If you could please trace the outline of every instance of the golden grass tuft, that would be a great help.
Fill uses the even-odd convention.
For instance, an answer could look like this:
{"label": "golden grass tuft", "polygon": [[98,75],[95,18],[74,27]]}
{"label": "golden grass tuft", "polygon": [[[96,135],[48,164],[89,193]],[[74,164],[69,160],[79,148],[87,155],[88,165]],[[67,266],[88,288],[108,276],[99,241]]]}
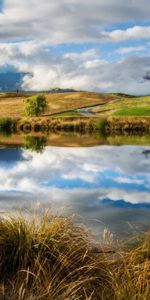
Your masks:
{"label": "golden grass tuft", "polygon": [[148,300],[150,291],[150,233],[139,239],[135,239],[134,243],[127,245],[118,244],[114,247],[111,241],[106,239],[99,247],[93,245],[93,239],[85,228],[74,223],[73,218],[59,217],[49,217],[47,213],[41,220],[34,219],[30,221],[22,217],[17,217],[14,219],[4,219],[0,221],[0,299],[25,300],[41,299],[54,300],[76,300],[83,299],[90,300],[107,299],[126,300],[131,299],[142,300]]}
{"label": "golden grass tuft", "polygon": [[85,299],[89,299],[90,295],[95,298],[90,299],[98,299],[99,295],[103,293],[104,287],[109,290],[110,284],[106,266],[107,262],[104,261],[104,256],[98,257],[90,251],[90,243],[88,233],[80,226],[74,225],[71,218],[60,218],[54,217],[50,219],[46,215],[39,224],[35,221],[29,222],[24,219],[20,218],[8,220],[2,220],[0,224],[0,264],[1,298],[8,299]]}

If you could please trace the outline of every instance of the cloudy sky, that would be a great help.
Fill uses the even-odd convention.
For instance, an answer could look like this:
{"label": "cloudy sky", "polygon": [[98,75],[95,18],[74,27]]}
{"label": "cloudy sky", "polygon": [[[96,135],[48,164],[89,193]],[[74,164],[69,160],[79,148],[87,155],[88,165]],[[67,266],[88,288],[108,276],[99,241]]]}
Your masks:
{"label": "cloudy sky", "polygon": [[56,87],[65,88],[73,88],[82,90],[110,92],[123,92],[135,94],[150,94],[150,0],[81,0],[42,0],[0,0],[0,74],[5,74],[5,80],[9,79],[10,72],[19,73],[21,77],[21,85],[23,90],[45,90]]}

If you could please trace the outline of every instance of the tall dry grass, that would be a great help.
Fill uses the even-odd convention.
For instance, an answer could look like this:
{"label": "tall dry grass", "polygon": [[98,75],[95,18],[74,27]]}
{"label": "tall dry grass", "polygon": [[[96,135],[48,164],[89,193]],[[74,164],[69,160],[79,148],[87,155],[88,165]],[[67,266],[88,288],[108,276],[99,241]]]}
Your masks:
{"label": "tall dry grass", "polygon": [[1,293],[0,299],[52,299],[99,299],[99,295],[102,295],[105,290],[110,290],[110,282],[106,267],[108,263],[104,259],[103,255],[97,257],[91,250],[89,237],[87,231],[73,223],[71,218],[60,218],[54,217],[50,219],[46,216],[38,223],[34,220],[29,222],[21,218],[0,221],[0,271]]}
{"label": "tall dry grass", "polygon": [[130,299],[141,300],[148,300],[150,292],[150,233],[139,239],[135,239],[134,243],[125,246],[118,243],[114,247],[108,238],[98,247],[94,246],[92,238],[86,229],[81,226],[75,224],[72,218],[49,217],[47,213],[40,222],[37,218],[29,221],[24,218],[6,219],[0,221],[0,299],[27,300],[31,299],[66,300],[76,300],[83,299],[90,300],[107,299],[126,300]]}

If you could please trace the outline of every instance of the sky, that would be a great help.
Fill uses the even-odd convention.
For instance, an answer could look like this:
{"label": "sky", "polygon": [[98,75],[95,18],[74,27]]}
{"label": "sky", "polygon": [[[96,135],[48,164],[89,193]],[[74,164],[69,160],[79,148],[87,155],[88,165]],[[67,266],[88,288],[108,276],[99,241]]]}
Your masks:
{"label": "sky", "polygon": [[[122,92],[132,94],[150,94],[150,0],[81,0],[45,0],[41,1],[35,0],[0,0],[0,74],[7,74],[12,72],[21,74],[21,88],[24,90],[46,90],[57,87],[102,92]],[[0,82],[0,88],[3,88]]]}

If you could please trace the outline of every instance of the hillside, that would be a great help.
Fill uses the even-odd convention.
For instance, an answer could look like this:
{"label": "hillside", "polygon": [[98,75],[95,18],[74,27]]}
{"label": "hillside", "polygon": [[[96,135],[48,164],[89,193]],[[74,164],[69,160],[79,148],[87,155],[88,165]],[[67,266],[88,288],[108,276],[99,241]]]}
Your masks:
{"label": "hillside", "polygon": [[112,115],[119,116],[150,116],[150,96],[136,97],[129,97],[125,95],[123,95],[119,97],[119,96],[113,101],[102,106],[96,107],[93,111],[100,116],[108,116]]}
{"label": "hillside", "polygon": [[[113,101],[116,99],[116,95],[111,95],[94,93],[86,92],[77,92],[75,93],[62,93],[46,94],[46,95],[48,102],[48,110],[46,114],[48,117],[48,115],[52,115],[58,113],[75,110],[79,108],[97,105],[99,105]],[[23,116],[24,101],[25,99],[29,95],[25,94],[7,94],[1,93],[0,96],[0,116],[21,117]]]}
{"label": "hillside", "polygon": [[[70,116],[77,117],[83,115],[84,111],[76,111],[79,109],[85,108],[89,108],[89,110],[93,115],[102,117],[111,116],[150,116],[150,96],[140,97],[135,97],[127,95],[121,94],[102,94],[91,92],[68,92],[64,93],[49,93],[45,94],[48,101],[48,110],[44,116],[61,116],[65,117]],[[31,94],[0,93],[0,117],[8,116],[9,117],[23,117],[24,103],[25,99],[31,96]],[[89,116],[86,111],[85,111],[85,115]]]}

